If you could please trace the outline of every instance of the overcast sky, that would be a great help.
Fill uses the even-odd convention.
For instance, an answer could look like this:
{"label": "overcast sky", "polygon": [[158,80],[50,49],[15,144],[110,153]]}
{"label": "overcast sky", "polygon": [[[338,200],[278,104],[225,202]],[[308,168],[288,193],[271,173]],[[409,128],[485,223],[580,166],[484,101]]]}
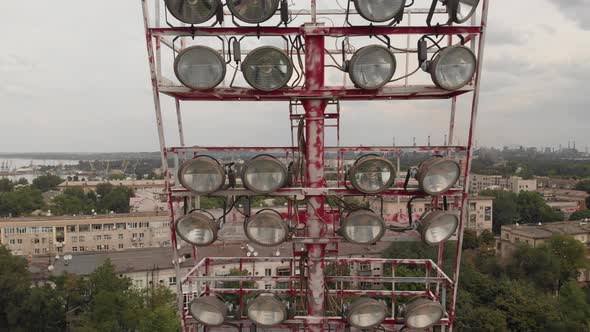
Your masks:
{"label": "overcast sky", "polygon": [[[140,4],[140,0],[105,0],[13,1],[1,0],[0,5],[0,27],[3,32],[0,52],[0,152],[49,152],[156,151],[158,147]],[[590,0],[549,1],[545,0],[491,0],[488,41],[486,49],[477,141],[481,145],[521,144],[539,146],[556,146],[575,139],[580,150],[590,145],[590,11]],[[217,103],[188,105],[183,114],[188,145],[290,145],[287,103]],[[434,144],[440,144],[448,127],[449,103],[437,101],[419,102],[379,102],[343,103],[342,143],[346,145],[390,144],[394,135],[398,144],[411,144],[414,135],[418,144],[426,144],[426,136],[431,135]],[[178,143],[173,102],[164,97],[164,121],[170,146]],[[465,144],[466,121],[458,121],[458,139]],[[458,114],[459,119],[466,119],[466,98]]]}

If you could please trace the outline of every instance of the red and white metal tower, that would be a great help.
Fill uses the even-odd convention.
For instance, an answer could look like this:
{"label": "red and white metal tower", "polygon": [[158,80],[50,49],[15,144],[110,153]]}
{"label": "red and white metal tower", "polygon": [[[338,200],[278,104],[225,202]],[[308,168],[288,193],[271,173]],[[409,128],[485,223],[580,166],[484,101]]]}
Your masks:
{"label": "red and white metal tower", "polygon": [[[289,317],[273,328],[289,330],[344,330],[351,325],[346,315],[346,303],[357,297],[370,297],[384,301],[391,307],[381,326],[391,330],[398,330],[409,324],[399,310],[408,298],[423,297],[440,303],[444,314],[435,324],[443,330],[454,327],[456,304],[471,162],[476,125],[488,6],[488,0],[482,0],[468,24],[454,25],[447,17],[458,14],[449,9],[455,4],[464,6],[463,1],[447,0],[444,7],[434,0],[432,8],[418,9],[406,2],[400,18],[384,24],[363,21],[351,4],[357,0],[343,0],[349,6],[340,6],[339,2],[306,0],[304,6],[288,8],[294,2],[280,1],[281,6],[273,16],[279,24],[237,24],[235,14],[225,2],[205,25],[174,21],[164,0],[141,0],[158,133],[170,213],[171,237],[178,282],[179,305],[185,331],[196,331],[201,325],[190,316],[189,301],[200,296],[237,294],[236,313],[221,326],[245,328],[256,326],[245,313],[246,297],[261,292],[245,286],[251,281],[269,280],[288,286],[265,289],[266,293],[283,295],[291,302]],[[353,153],[398,155],[413,151],[427,154],[449,156],[460,154],[465,156],[461,186],[455,186],[432,199],[435,207],[444,196],[460,214],[456,236],[456,258],[452,276],[448,277],[442,269],[443,245],[439,245],[438,261],[419,259],[346,258],[338,256],[338,243],[344,241],[337,229],[343,210],[326,206],[327,196],[341,199],[346,196],[374,197],[351,187],[346,175],[344,155]],[[186,274],[181,274],[178,242],[175,221],[198,204],[199,195],[180,185],[177,178],[179,165],[184,161],[203,154],[230,151],[283,155],[285,160],[303,164],[304,170],[290,184],[268,195],[303,199],[305,206],[290,201],[287,211],[280,214],[298,225],[289,240],[293,243],[293,257],[249,257],[206,258],[197,262],[198,248],[193,246],[194,267]],[[270,91],[234,86],[235,73],[230,83],[225,78],[222,85],[204,90],[190,88],[166,77],[165,72],[172,72],[162,54],[168,51],[173,59],[190,44],[201,43],[204,37],[218,41],[209,44],[229,64],[233,58],[237,67],[242,55],[251,51],[235,46],[245,37],[274,37],[284,41],[282,47],[294,62],[299,77],[290,81],[291,85]],[[450,121],[447,146],[340,146],[340,104],[360,100],[408,101],[425,99],[450,100]],[[184,102],[204,102],[282,101],[289,105],[293,145],[286,147],[207,147],[186,143],[180,107]],[[366,41],[373,37],[405,61],[405,73],[378,89],[369,90],[352,86],[346,78],[343,85],[327,85],[327,68],[331,66],[346,70],[348,63],[329,65],[328,60],[336,61],[334,55],[346,58],[352,51],[349,46],[353,37]],[[410,66],[420,52],[435,56],[443,49],[440,45],[468,45],[477,58],[474,75],[467,85],[448,91],[433,84],[413,84]],[[281,262],[289,267],[290,275],[259,276],[255,275],[215,276],[212,271],[215,264],[235,264],[240,271],[257,262]],[[180,146],[167,146],[162,116],[161,95],[172,98],[175,102]],[[456,108],[458,98],[471,98],[467,146],[454,146]],[[379,193],[379,197],[428,197],[421,188],[410,188],[401,176],[390,188]],[[345,267],[355,263],[379,263],[389,269],[388,274],[378,277],[349,275]],[[258,195],[251,190],[234,186],[215,191],[212,196],[238,198]],[[325,177],[326,155],[337,156],[338,181],[332,185]],[[396,276],[396,268],[403,265],[413,266],[424,274],[419,277]],[[337,128],[337,145],[332,147],[325,145],[326,127]],[[412,48],[411,41],[426,35],[434,44],[423,49]],[[357,289],[359,282],[388,284],[384,289]],[[443,24],[435,25],[426,24],[428,15],[443,18]],[[218,281],[234,282],[238,287],[216,287]],[[331,45],[345,38],[341,49],[330,49]],[[421,285],[415,291],[403,286],[408,284]],[[478,0],[464,0],[465,3],[477,6]],[[419,237],[416,229],[407,229],[412,236]],[[403,220],[385,220],[398,226]],[[382,240],[396,240],[387,234]],[[333,106],[337,107],[335,112],[327,111]],[[154,16],[149,15],[153,4]],[[296,109],[303,106],[303,114]],[[352,108],[351,112],[363,112]],[[298,125],[301,121],[304,131]]]}

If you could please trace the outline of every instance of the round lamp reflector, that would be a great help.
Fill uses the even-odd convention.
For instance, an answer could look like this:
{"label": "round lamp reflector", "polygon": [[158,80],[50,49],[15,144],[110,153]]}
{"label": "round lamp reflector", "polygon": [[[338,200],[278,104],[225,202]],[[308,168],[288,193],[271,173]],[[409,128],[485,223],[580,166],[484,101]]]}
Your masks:
{"label": "round lamp reflector", "polygon": [[224,60],[219,53],[211,48],[204,46],[192,46],[181,51],[177,56],[174,63],[174,68],[175,74],[180,82],[191,89],[200,90],[205,90],[214,88],[222,82],[225,76],[226,70],[226,65]]}
{"label": "round lamp reflector", "polygon": [[460,177],[461,169],[458,163],[453,160],[437,156],[433,156],[426,160],[420,165],[417,178],[420,186],[420,189],[430,195],[440,195],[445,193],[457,183]]}
{"label": "round lamp reflector", "polygon": [[287,54],[279,48],[268,46],[255,49],[247,55],[242,64],[242,70],[244,77],[249,84],[256,89],[263,91],[273,91],[283,88],[289,81],[293,72],[293,66]]}
{"label": "round lamp reflector", "polygon": [[227,316],[227,308],[221,300],[213,296],[204,296],[192,300],[189,306],[189,310],[192,317],[197,321],[207,326],[222,326]]}
{"label": "round lamp reflector", "polygon": [[278,160],[274,157],[263,155],[254,158],[244,164],[242,171],[242,182],[246,188],[257,193],[271,193],[281,188],[286,184],[288,173],[287,168]]}
{"label": "round lamp reflector", "polygon": [[232,14],[242,21],[254,24],[261,23],[269,19],[277,12],[280,1],[278,0],[228,0],[227,5]]}
{"label": "round lamp reflector", "polygon": [[270,327],[278,325],[287,319],[287,309],[284,303],[283,303],[272,294],[268,293],[263,293],[258,296],[249,302],[247,308],[247,317],[261,327]]}
{"label": "round lamp reflector", "polygon": [[428,213],[420,219],[418,229],[421,234],[422,241],[429,245],[436,245],[449,239],[455,232],[458,226],[459,220],[456,214],[445,211],[436,210]]}
{"label": "round lamp reflector", "polygon": [[405,323],[407,327],[414,329],[419,329],[424,330],[434,325],[444,317],[444,311],[441,305],[437,302],[424,298],[417,298],[405,306],[404,313]]}
{"label": "round lamp reflector", "polygon": [[192,212],[177,219],[175,225],[176,232],[186,242],[199,247],[207,246],[213,243],[217,237],[217,226],[215,220],[205,213],[197,212]]}
{"label": "round lamp reflector", "polygon": [[435,85],[442,89],[453,91],[461,88],[466,85],[472,80],[476,70],[476,59],[475,55],[469,48],[462,46],[453,46],[442,49],[431,63],[430,71],[431,77]]}
{"label": "round lamp reflector", "polygon": [[371,244],[375,243],[381,239],[385,232],[385,224],[382,218],[373,212],[368,210],[359,210],[349,213],[343,220],[341,226],[341,235],[348,241],[357,244]]}
{"label": "round lamp reflector", "polygon": [[205,22],[212,18],[216,13],[221,4],[219,0],[165,0],[166,6],[168,10],[176,19],[189,24],[200,24]]}
{"label": "round lamp reflector", "polygon": [[360,298],[353,302],[350,306],[346,315],[346,319],[350,325],[358,329],[369,329],[381,325],[386,318],[387,314],[387,309],[384,303],[370,298]]}
{"label": "round lamp reflector", "polygon": [[364,193],[372,194],[381,192],[389,188],[394,184],[396,177],[396,168],[390,161],[384,158],[370,155],[359,158],[351,168],[349,174],[351,183],[354,188]]}
{"label": "round lamp reflector", "polygon": [[392,78],[396,69],[396,60],[394,54],[386,47],[379,45],[370,45],[362,48],[355,52],[349,63],[349,75],[352,82],[360,88],[367,90],[374,90],[379,89],[388,83]]}
{"label": "round lamp reflector", "polygon": [[275,246],[279,245],[285,241],[288,235],[289,230],[286,223],[278,212],[273,210],[266,210],[258,213],[248,219],[245,224],[245,232],[248,239],[257,244],[263,246]]}
{"label": "round lamp reflector", "polygon": [[182,186],[195,193],[201,195],[209,194],[221,189],[225,183],[226,175],[225,171],[220,163],[212,157],[204,156],[200,156],[193,159],[185,161],[179,168],[178,173],[178,179]]}
{"label": "round lamp reflector", "polygon": [[362,17],[369,21],[376,22],[383,22],[392,20],[403,12],[405,4],[405,0],[354,0],[354,4],[357,11]]}

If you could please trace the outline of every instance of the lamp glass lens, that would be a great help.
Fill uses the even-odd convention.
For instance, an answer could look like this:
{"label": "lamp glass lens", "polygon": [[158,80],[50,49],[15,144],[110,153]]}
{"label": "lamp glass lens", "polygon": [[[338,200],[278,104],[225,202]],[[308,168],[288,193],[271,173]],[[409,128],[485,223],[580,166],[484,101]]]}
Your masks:
{"label": "lamp glass lens", "polygon": [[188,87],[201,90],[214,88],[222,81],[225,75],[225,64],[219,54],[212,49],[207,47],[196,46],[187,49],[180,53],[175,63],[175,72],[179,81]]}
{"label": "lamp glass lens", "polygon": [[367,243],[372,243],[378,240],[383,233],[384,227],[382,220],[376,215],[369,213],[364,213],[361,210],[361,213],[352,213],[347,217],[344,229],[344,231],[348,238],[353,242],[362,244]]}
{"label": "lamp glass lens", "polygon": [[219,5],[219,0],[166,0],[167,7],[171,14],[178,19],[183,22],[191,24],[199,24],[207,21],[214,16]]}
{"label": "lamp glass lens", "polygon": [[281,163],[275,160],[269,159],[258,159],[260,160],[251,161],[244,173],[244,183],[246,187],[257,192],[266,193],[273,192],[281,188],[281,186],[286,182],[286,173]]}
{"label": "lamp glass lens", "polygon": [[475,8],[478,6],[479,0],[459,0],[457,6],[456,15],[457,21],[462,22],[464,22],[471,17],[474,12]]}
{"label": "lamp glass lens", "polygon": [[427,174],[424,176],[422,185],[425,191],[432,194],[437,194],[442,193],[458,181],[460,174],[460,170],[458,164],[450,160],[446,160],[435,164],[427,170]]}
{"label": "lamp glass lens", "polygon": [[350,76],[352,81],[361,88],[370,90],[373,89],[379,89],[389,81],[394,75],[396,67],[395,56],[387,48],[379,46],[369,46],[357,51],[351,60],[350,67]]}
{"label": "lamp glass lens", "polygon": [[401,9],[403,11],[404,1],[402,0],[355,0],[355,6],[358,12],[365,18],[370,21],[377,22],[382,22],[390,20],[397,16]]}
{"label": "lamp glass lens", "polygon": [[274,246],[278,245],[284,241],[287,235],[285,227],[284,227],[282,218],[277,214],[273,212],[266,213],[262,212],[253,217],[248,221],[246,233],[249,239],[262,245]]}
{"label": "lamp glass lens", "polygon": [[279,324],[286,319],[285,315],[285,311],[282,304],[270,297],[269,297],[263,295],[258,298],[254,300],[248,308],[248,316],[259,325],[270,326]]}
{"label": "lamp glass lens", "polygon": [[214,241],[215,233],[213,229],[211,224],[211,220],[203,216],[193,215],[189,215],[179,220],[176,226],[176,230],[183,239],[188,242],[195,245],[207,245]]}
{"label": "lamp glass lens", "polygon": [[354,310],[349,316],[349,323],[354,326],[358,328],[368,328],[380,323],[385,319],[385,312],[382,305],[374,304],[365,304]]}
{"label": "lamp glass lens", "polygon": [[476,68],[476,62],[473,53],[468,49],[464,47],[452,47],[443,51],[439,54],[440,58],[437,62],[434,72],[436,82],[441,88],[449,90],[455,90],[461,88],[472,79]]}
{"label": "lamp glass lens", "polygon": [[196,300],[198,301],[193,302],[190,309],[193,316],[198,320],[204,324],[213,326],[217,326],[221,325],[224,321],[224,314],[220,311],[218,307],[212,304],[205,301],[200,301]]}
{"label": "lamp glass lens", "polygon": [[227,3],[228,7],[233,14],[241,20],[250,23],[261,23],[267,20],[274,15],[278,8],[279,0],[229,0]]}
{"label": "lamp glass lens", "polygon": [[443,314],[439,305],[433,302],[432,305],[424,305],[417,308],[408,314],[406,320],[406,324],[410,327],[416,329],[422,329],[430,327],[441,319]]}
{"label": "lamp glass lens", "polygon": [[435,244],[442,242],[449,238],[454,232],[458,224],[458,220],[456,216],[452,214],[444,214],[432,222],[429,227],[424,230],[424,238],[428,243]]}
{"label": "lamp glass lens", "polygon": [[376,192],[386,189],[392,178],[395,177],[395,171],[390,164],[383,160],[379,159],[370,159],[358,165],[353,175],[354,179],[353,183],[358,187],[357,189],[364,192]]}
{"label": "lamp glass lens", "polygon": [[290,79],[292,74],[292,65],[287,55],[278,49],[271,47],[263,47],[255,50],[247,56],[243,63],[242,69],[244,76],[250,85],[257,89],[265,91],[271,91],[279,89],[286,85]]}
{"label": "lamp glass lens", "polygon": [[181,183],[189,189],[199,193],[210,193],[216,191],[223,185],[224,177],[223,170],[214,162],[204,159],[195,159],[188,162],[190,163],[180,171]]}

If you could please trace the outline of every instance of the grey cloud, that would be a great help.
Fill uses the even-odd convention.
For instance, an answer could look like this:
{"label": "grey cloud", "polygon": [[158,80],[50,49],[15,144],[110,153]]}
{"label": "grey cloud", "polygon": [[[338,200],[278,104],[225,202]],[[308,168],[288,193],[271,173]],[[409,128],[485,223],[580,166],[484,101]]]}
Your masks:
{"label": "grey cloud", "polygon": [[581,27],[586,30],[590,30],[590,0],[568,0],[564,1],[549,1],[560,11],[567,17],[571,19],[577,23]]}

